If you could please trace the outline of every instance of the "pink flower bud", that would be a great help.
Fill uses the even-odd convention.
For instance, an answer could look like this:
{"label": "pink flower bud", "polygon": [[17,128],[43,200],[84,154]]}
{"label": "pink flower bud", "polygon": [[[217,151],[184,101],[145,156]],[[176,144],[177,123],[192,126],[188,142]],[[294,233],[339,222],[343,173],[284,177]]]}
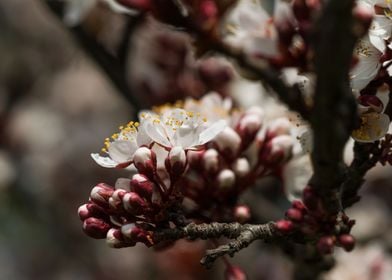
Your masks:
{"label": "pink flower bud", "polygon": [[233,164],[232,168],[235,174],[239,177],[244,177],[249,174],[251,168],[249,162],[246,158],[238,158]]}
{"label": "pink flower bud", "polygon": [[250,219],[251,215],[249,207],[245,205],[237,205],[234,210],[234,214],[235,220],[239,222],[240,223],[244,223],[248,221]]}
{"label": "pink flower bud", "polygon": [[129,192],[125,194],[123,198],[123,203],[124,209],[130,212],[131,213],[137,214],[141,214],[147,207],[147,204],[137,193],[133,192]]}
{"label": "pink flower bud", "polygon": [[214,1],[209,0],[205,0],[200,3],[200,8],[199,6],[200,11],[200,15],[201,15],[203,19],[207,20],[215,18],[218,14],[218,9]]}
{"label": "pink flower bud", "polygon": [[186,154],[183,148],[181,147],[173,147],[170,151],[165,161],[165,165],[166,169],[172,178],[176,177],[177,178],[184,173],[185,170],[187,165],[187,159]]}
{"label": "pink flower bud", "polygon": [[119,248],[126,247],[134,245],[135,244],[127,244],[124,240],[124,239],[120,230],[118,229],[111,228],[107,233],[106,238],[106,242],[110,247],[115,248]]}
{"label": "pink flower bud", "polygon": [[236,266],[228,265],[225,272],[225,280],[246,280],[247,278],[246,274],[244,272],[240,267]]}
{"label": "pink flower bud", "polygon": [[229,169],[224,169],[218,174],[217,179],[218,185],[220,189],[225,190],[230,189],[234,186],[235,182],[235,175],[233,171]]}
{"label": "pink flower bud", "polygon": [[107,214],[106,214],[104,209],[96,204],[94,203],[87,203],[89,204],[85,204],[79,207],[78,212],[78,214],[81,220],[83,221],[88,218],[90,217],[101,218],[107,218]]}
{"label": "pink flower bud", "polygon": [[209,173],[214,173],[218,171],[219,167],[219,156],[218,152],[214,149],[208,149],[203,155],[203,156],[202,160],[204,169]]}
{"label": "pink flower bud", "polygon": [[118,189],[114,191],[111,198],[109,198],[109,204],[112,209],[121,209],[122,207],[122,200],[124,196],[127,192],[124,190],[122,189]]}
{"label": "pink flower bud", "polygon": [[231,128],[230,127],[226,127],[223,131],[216,136],[213,141],[217,146],[218,150],[225,156],[231,158],[235,157],[238,153],[241,145],[241,139],[239,135]]}
{"label": "pink flower bud", "polygon": [[242,142],[242,147],[243,149],[247,147],[254,139],[254,138],[261,127],[263,115],[262,110],[256,107],[252,107],[254,108],[249,109],[245,114],[240,120],[236,128],[236,130],[241,137],[243,144]]}
{"label": "pink flower bud", "polygon": [[280,220],[275,223],[276,229],[282,233],[286,234],[292,232],[294,228],[294,224],[291,221],[287,220]]}
{"label": "pink flower bud", "polygon": [[108,231],[111,227],[110,225],[102,220],[92,217],[91,217],[84,220],[83,225],[83,229],[86,234],[91,237],[97,239],[103,239],[105,238]]}
{"label": "pink flower bud", "polygon": [[274,165],[279,164],[287,160],[291,157],[294,141],[292,137],[287,135],[279,135],[281,136],[274,137],[271,141],[267,143],[267,147],[260,150],[259,160],[267,164]]}
{"label": "pink flower bud", "polygon": [[156,171],[157,162],[155,153],[150,149],[146,147],[142,147],[138,149],[137,149],[135,153],[133,158],[135,167],[136,167],[139,172],[151,178],[153,177]]}
{"label": "pink flower bud", "polygon": [[286,217],[291,220],[295,222],[301,222],[303,219],[303,215],[301,211],[300,210],[293,208],[291,208],[286,211]]}
{"label": "pink flower bud", "polygon": [[335,243],[334,237],[330,236],[325,236],[320,238],[317,244],[317,248],[321,254],[330,254],[334,251],[333,250]]}
{"label": "pink flower bud", "polygon": [[111,197],[114,191],[114,189],[108,185],[103,183],[101,183],[97,185],[91,190],[90,196],[91,200],[97,204],[103,207],[107,207],[109,198]]}
{"label": "pink flower bud", "polygon": [[139,242],[143,243],[147,245],[152,245],[151,242],[148,237],[148,233],[143,229],[139,227],[135,224],[133,223],[129,223],[131,224],[126,224],[121,227],[121,233],[128,239],[132,242],[136,242],[135,243]]}
{"label": "pink flower bud", "polygon": [[306,206],[304,205],[302,201],[298,200],[294,200],[293,202],[292,200],[292,207],[299,210],[303,213],[307,212]]}
{"label": "pink flower bud", "polygon": [[352,251],[355,245],[355,240],[353,236],[349,234],[343,234],[338,237],[338,240],[341,246],[348,252]]}
{"label": "pink flower bud", "polygon": [[145,198],[149,200],[151,200],[154,188],[154,183],[150,181],[147,177],[141,174],[136,174],[132,177],[131,184],[131,190],[136,193]]}

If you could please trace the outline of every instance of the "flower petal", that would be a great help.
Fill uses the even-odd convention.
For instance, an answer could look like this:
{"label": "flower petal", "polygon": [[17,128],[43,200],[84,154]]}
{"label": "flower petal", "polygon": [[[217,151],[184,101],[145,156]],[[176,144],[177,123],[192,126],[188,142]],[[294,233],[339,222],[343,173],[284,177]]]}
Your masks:
{"label": "flower petal", "polygon": [[118,163],[112,160],[111,158],[107,157],[103,157],[101,156],[97,153],[92,153],[91,156],[97,164],[103,167],[108,168],[114,168],[116,167]]}
{"label": "flower petal", "polygon": [[199,138],[198,145],[202,145],[210,141],[215,137],[221,132],[224,130],[227,125],[227,122],[224,120],[220,120],[214,123],[202,132],[200,133]]}
{"label": "flower petal", "polygon": [[122,163],[132,160],[133,156],[135,152],[138,147],[134,141],[122,140],[116,140],[109,145],[108,152],[110,157],[119,164]]}

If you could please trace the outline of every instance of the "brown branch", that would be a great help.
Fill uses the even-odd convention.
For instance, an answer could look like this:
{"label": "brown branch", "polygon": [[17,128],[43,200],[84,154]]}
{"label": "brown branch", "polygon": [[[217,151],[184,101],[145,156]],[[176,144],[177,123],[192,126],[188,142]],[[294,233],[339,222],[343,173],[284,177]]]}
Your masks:
{"label": "brown branch", "polygon": [[[349,74],[353,51],[357,38],[354,32],[354,19],[352,13],[354,1],[331,0],[326,3],[324,11],[317,24],[314,36],[315,68],[317,79],[316,91],[314,101],[314,110],[311,120],[311,124],[314,134],[314,149],[312,153],[312,160],[314,171],[311,184],[322,198],[327,211],[332,214],[338,213],[341,208],[339,191],[341,185],[344,180],[346,168],[343,161],[343,153],[344,147],[350,135],[357,117],[356,112],[356,103],[349,85]],[[330,48],[333,43],[333,52]]]}
{"label": "brown branch", "polygon": [[208,224],[196,224],[192,223],[184,227],[180,228],[168,229],[156,231],[153,235],[154,243],[170,240],[173,241],[183,238],[187,238],[192,240],[197,239],[202,239],[204,240],[214,238],[225,237],[230,239],[234,239],[232,242],[207,251],[205,256],[200,263],[209,268],[218,257],[225,255],[233,256],[235,253],[248,246],[255,240],[270,240],[280,238],[282,237],[275,229],[275,224],[271,222],[266,224],[257,225],[233,223],[219,223],[215,222]]}

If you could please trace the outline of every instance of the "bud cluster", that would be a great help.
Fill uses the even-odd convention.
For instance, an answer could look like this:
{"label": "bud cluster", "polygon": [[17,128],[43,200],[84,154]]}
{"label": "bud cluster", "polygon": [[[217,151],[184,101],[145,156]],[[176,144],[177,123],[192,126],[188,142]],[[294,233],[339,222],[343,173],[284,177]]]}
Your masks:
{"label": "bud cluster", "polygon": [[193,201],[190,211],[194,213],[200,212],[219,221],[231,221],[246,222],[250,217],[250,209],[243,205],[237,205],[238,199],[245,190],[254,185],[255,181],[267,175],[275,174],[291,157],[294,139],[290,134],[291,123],[285,119],[278,119],[270,123],[265,123],[262,112],[256,108],[251,108],[239,114],[238,119],[231,126],[227,127],[210,142],[204,150],[188,153],[188,159],[190,167],[182,179],[183,192],[188,201]]}
{"label": "bud cluster", "polygon": [[263,112],[260,108],[253,107],[243,112],[231,109],[231,99],[223,98],[216,93],[212,93],[199,100],[188,99],[184,102],[156,107],[154,111],[141,113],[139,123],[131,122],[112,137],[113,141],[107,140],[103,151],[107,156],[92,154],[95,161],[103,167],[114,168],[127,168],[131,167],[137,171],[130,179],[122,178],[118,179],[114,188],[104,184],[99,184],[92,189],[89,202],[79,208],[79,215],[83,222],[83,228],[86,234],[94,238],[105,238],[112,247],[132,246],[139,242],[149,246],[154,245],[154,231],[184,224],[193,219],[202,222],[208,222],[209,220],[246,223],[250,218],[250,209],[245,205],[237,203],[240,195],[260,178],[277,172],[291,157],[295,138],[290,135],[291,123],[286,119],[278,119],[268,123],[264,121]]}
{"label": "bud cluster", "polygon": [[286,219],[282,220],[276,222],[276,228],[281,232],[286,234],[299,232],[303,238],[311,240],[316,240],[316,246],[320,253],[324,254],[328,254],[332,253],[335,246],[339,246],[347,251],[351,251],[354,247],[355,241],[353,237],[350,233],[352,227],[355,223],[355,221],[349,219],[343,212],[340,216],[332,215],[332,216],[325,211],[319,195],[315,192],[311,186],[307,186],[303,192],[303,201],[296,200],[292,202],[291,208],[286,211]]}

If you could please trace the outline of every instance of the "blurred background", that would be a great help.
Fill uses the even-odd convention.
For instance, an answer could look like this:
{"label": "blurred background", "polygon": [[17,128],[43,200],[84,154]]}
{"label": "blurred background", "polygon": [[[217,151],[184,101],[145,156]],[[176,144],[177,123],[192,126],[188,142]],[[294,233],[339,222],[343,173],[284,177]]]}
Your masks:
{"label": "blurred background", "polygon": [[[92,186],[99,182],[114,183],[116,178],[127,175],[120,171],[101,168],[94,163],[88,154],[101,150],[104,139],[116,131],[118,126],[133,119],[138,109],[182,98],[184,94],[196,97],[210,90],[236,95],[245,90],[250,94],[243,103],[267,102],[267,97],[261,97],[259,85],[249,84],[234,79],[233,69],[221,58],[211,64],[209,59],[193,68],[187,51],[188,39],[175,32],[167,35],[168,31],[154,23],[140,24],[137,18],[113,12],[106,4],[93,1],[80,1],[0,0],[0,255],[0,279],[190,279],[223,279],[222,264],[218,262],[212,270],[206,271],[198,263],[205,249],[212,245],[202,241],[192,242],[182,241],[168,251],[155,252],[140,245],[133,248],[111,249],[104,242],[91,239],[83,234],[77,212],[78,207],[86,201]],[[392,247],[392,235],[390,213],[392,206],[391,167],[374,169],[364,190],[365,198],[348,213],[359,220],[354,232],[360,243],[354,257],[338,251],[338,258],[342,264],[325,277],[332,280],[361,279],[392,279],[392,264],[390,254]],[[290,279],[293,266],[288,255],[258,242],[236,256],[234,262],[241,265],[252,279],[280,280]],[[261,215],[254,218],[256,223],[281,217],[289,203],[276,188],[277,181],[270,179],[262,190],[255,190],[245,197]],[[172,38],[149,49],[145,44],[155,32]],[[202,69],[206,64],[216,71],[217,78],[212,81],[203,80]],[[168,44],[170,49],[165,60],[157,49]],[[162,72],[152,66],[151,60],[167,68],[175,70]],[[125,64],[118,64],[113,58],[115,53],[123,55]],[[122,34],[132,35],[135,40],[124,40]],[[163,86],[169,89],[165,92],[155,90]],[[169,73],[169,77],[159,78],[163,73]],[[178,78],[179,72],[187,74]],[[257,92],[254,98],[249,92]],[[171,82],[175,75],[176,83]]]}

